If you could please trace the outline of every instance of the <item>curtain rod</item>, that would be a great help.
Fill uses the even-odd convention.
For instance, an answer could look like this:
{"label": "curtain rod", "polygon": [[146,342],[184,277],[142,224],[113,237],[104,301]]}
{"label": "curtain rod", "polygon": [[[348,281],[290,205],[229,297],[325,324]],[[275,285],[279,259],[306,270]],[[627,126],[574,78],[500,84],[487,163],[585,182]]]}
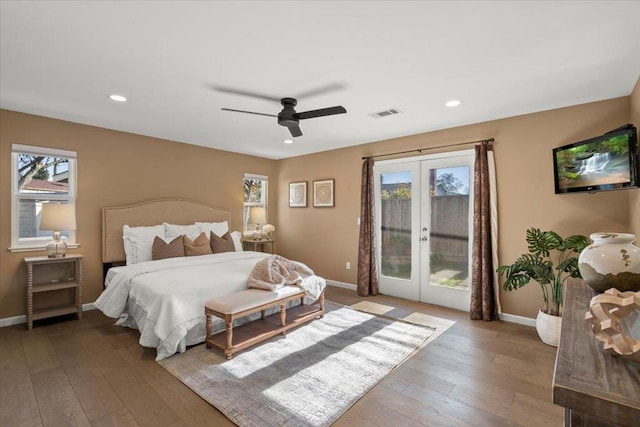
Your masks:
{"label": "curtain rod", "polygon": [[473,141],[464,142],[455,144],[444,145],[417,149],[404,151],[382,154],[362,157],[363,160],[379,157],[389,156],[402,154],[413,153],[421,153],[424,151],[442,148],[464,145],[477,143],[488,144],[492,143],[496,140],[493,138],[488,138],[490,139],[485,139]]}

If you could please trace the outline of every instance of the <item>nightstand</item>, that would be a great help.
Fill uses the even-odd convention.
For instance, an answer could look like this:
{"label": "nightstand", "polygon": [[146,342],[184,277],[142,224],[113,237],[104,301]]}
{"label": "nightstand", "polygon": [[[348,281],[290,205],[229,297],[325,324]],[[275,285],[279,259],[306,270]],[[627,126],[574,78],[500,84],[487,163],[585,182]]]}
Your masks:
{"label": "nightstand", "polygon": [[[62,258],[36,257],[24,257],[27,269],[27,320],[28,330],[32,329],[33,321],[77,312],[78,319],[82,319],[82,308],[81,304],[82,292],[82,264],[83,256],[78,254],[70,254]],[[70,297],[64,294],[64,290],[71,290],[73,294],[73,301],[69,302],[69,298],[64,298],[68,301],[63,301],[60,297]],[[47,293],[51,298],[47,299]]]}
{"label": "nightstand", "polygon": [[254,251],[258,251],[258,246],[259,244],[262,252],[265,252],[264,244],[270,244],[271,254],[275,254],[275,240],[271,238],[265,238],[259,239],[246,237],[242,239],[243,243],[244,250],[248,250],[247,247],[252,244]]}

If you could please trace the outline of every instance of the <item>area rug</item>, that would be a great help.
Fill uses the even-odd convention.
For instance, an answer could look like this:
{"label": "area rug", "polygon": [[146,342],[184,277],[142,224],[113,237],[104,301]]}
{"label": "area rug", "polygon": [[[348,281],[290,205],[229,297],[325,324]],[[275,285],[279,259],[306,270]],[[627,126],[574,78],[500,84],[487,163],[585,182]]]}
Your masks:
{"label": "area rug", "polygon": [[190,348],[184,353],[159,361],[163,367],[239,426],[328,426],[392,370],[422,345],[433,332],[434,328],[381,317],[359,311],[327,301],[325,316],[288,332],[285,337],[274,338],[235,355],[232,360],[226,360],[220,349],[208,349],[203,345]]}

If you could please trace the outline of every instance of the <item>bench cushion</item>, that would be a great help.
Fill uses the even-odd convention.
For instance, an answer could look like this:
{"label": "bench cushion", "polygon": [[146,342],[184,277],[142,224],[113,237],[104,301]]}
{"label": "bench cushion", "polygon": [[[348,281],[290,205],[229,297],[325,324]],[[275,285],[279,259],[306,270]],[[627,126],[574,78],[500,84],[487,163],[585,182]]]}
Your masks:
{"label": "bench cushion", "polygon": [[249,289],[227,295],[214,298],[205,303],[205,307],[216,312],[224,314],[234,314],[260,306],[271,302],[275,302],[281,299],[299,294],[304,294],[303,290],[297,286],[285,286],[276,291],[270,291],[258,289]]}

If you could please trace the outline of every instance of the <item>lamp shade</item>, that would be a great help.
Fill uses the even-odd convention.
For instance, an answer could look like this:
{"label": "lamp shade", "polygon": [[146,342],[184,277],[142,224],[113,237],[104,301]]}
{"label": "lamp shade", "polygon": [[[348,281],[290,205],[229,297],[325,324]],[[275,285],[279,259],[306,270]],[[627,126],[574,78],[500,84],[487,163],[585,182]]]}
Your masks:
{"label": "lamp shade", "polygon": [[249,223],[252,224],[264,224],[266,221],[266,211],[264,207],[252,207],[250,208],[249,217]]}
{"label": "lamp shade", "polygon": [[76,221],[75,204],[70,204],[46,203],[42,205],[40,224],[40,230],[51,230],[55,231],[66,230],[76,230]]}

